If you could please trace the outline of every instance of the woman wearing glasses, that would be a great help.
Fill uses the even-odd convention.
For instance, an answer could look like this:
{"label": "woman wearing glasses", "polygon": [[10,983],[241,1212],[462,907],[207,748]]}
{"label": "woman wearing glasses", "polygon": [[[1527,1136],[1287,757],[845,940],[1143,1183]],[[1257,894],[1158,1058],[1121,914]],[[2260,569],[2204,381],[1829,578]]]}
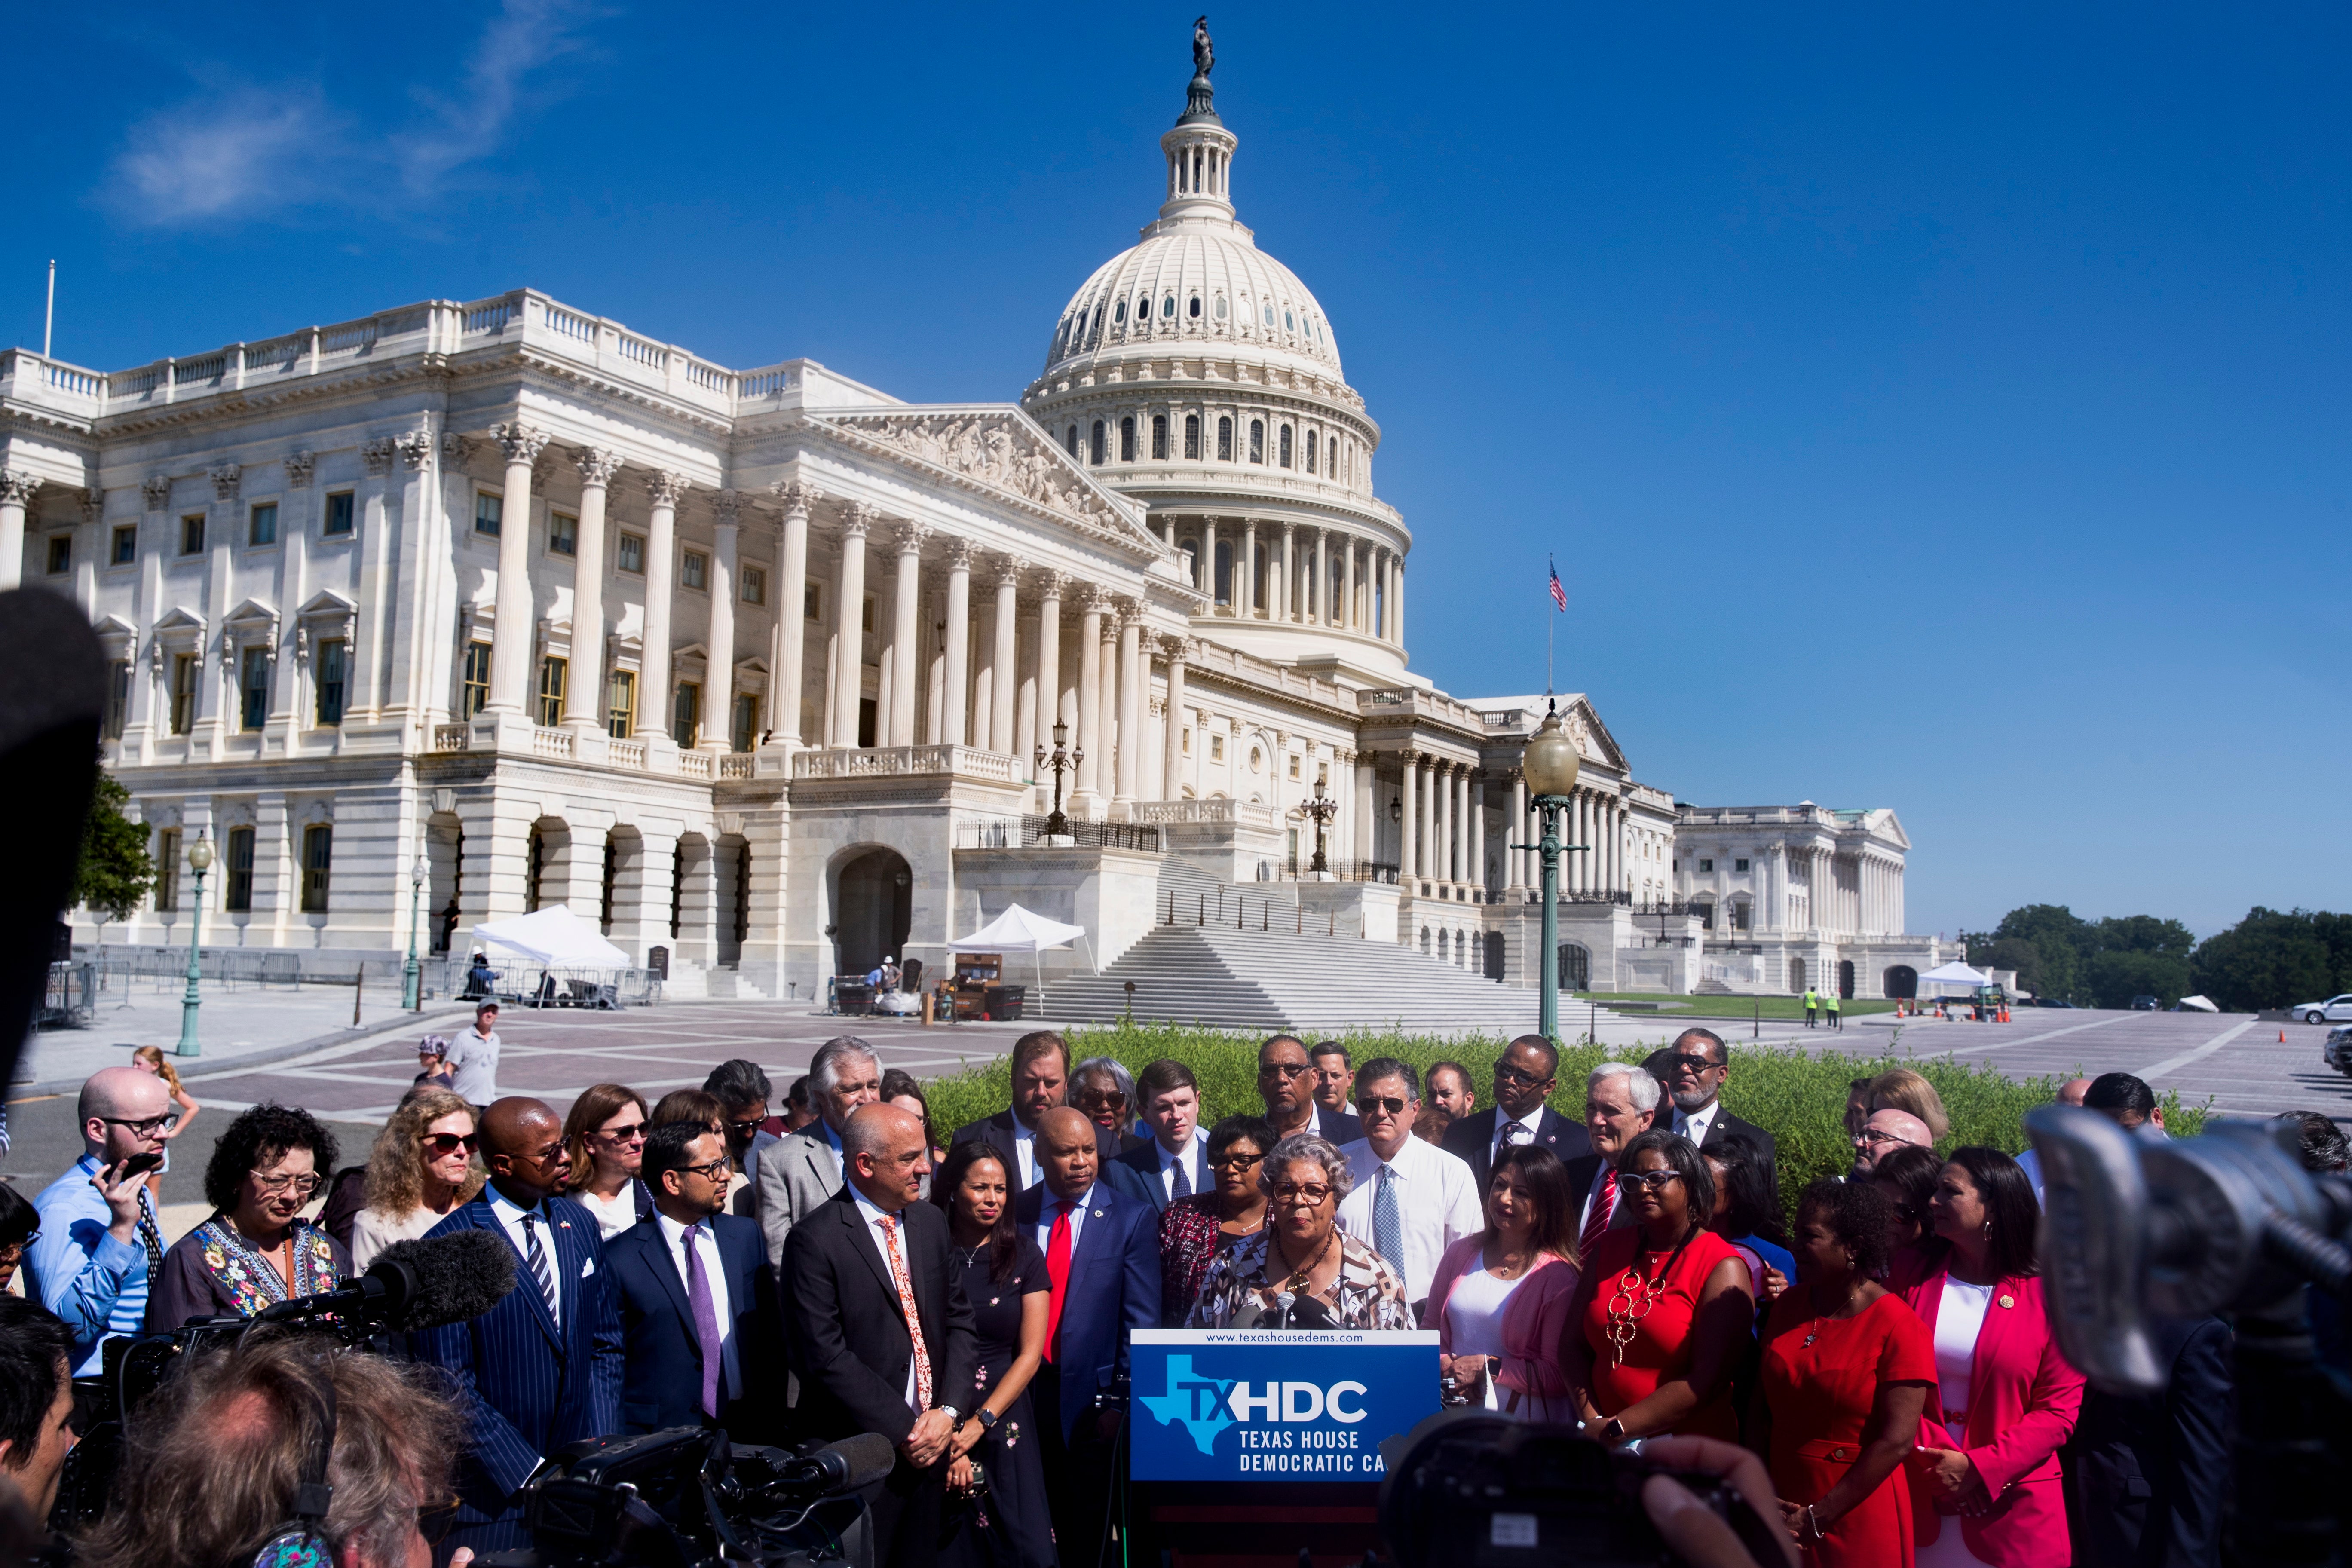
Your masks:
{"label": "woman wearing glasses", "polygon": [[396,1241],[419,1237],[479,1191],[486,1174],[476,1158],[476,1121],[470,1104],[450,1090],[428,1088],[412,1089],[374,1142],[365,1170],[366,1205],[352,1223],[352,1268],[363,1273],[383,1248]]}
{"label": "woman wearing glasses", "polygon": [[1311,1133],[1294,1133],[1276,1143],[1261,1165],[1258,1183],[1270,1200],[1265,1226],[1213,1261],[1186,1324],[1187,1328],[1411,1330],[1414,1326],[1402,1278],[1367,1244],[1337,1229],[1338,1206],[1353,1184],[1349,1163],[1337,1146]]}
{"label": "woman wearing glasses", "polygon": [[574,1100],[565,1121],[564,1139],[570,1155],[572,1186],[568,1195],[585,1205],[597,1219],[601,1240],[608,1241],[656,1212],[652,1194],[640,1177],[650,1113],[643,1098],[634,1089],[610,1082],[593,1085]]}
{"label": "woman wearing glasses", "polygon": [[1181,1326],[1191,1310],[1213,1261],[1244,1239],[1257,1235],[1265,1226],[1269,1199],[1257,1180],[1265,1155],[1277,1142],[1271,1124],[1255,1115],[1224,1117],[1209,1133],[1204,1153],[1211,1184],[1208,1190],[1172,1200],[1162,1213],[1160,1232],[1162,1280],[1162,1324]]}
{"label": "woman wearing glasses", "polygon": [[1096,1125],[1110,1132],[1113,1153],[1122,1153],[1139,1146],[1143,1141],[1135,1131],[1139,1109],[1135,1081],[1124,1065],[1107,1056],[1083,1059],[1072,1070],[1068,1102],[1084,1111]]}
{"label": "woman wearing glasses", "polygon": [[305,1110],[263,1103],[236,1116],[215,1144],[205,1175],[205,1194],[216,1212],[167,1251],[147,1309],[145,1326],[150,1332],[173,1331],[196,1319],[215,1316],[250,1317],[277,1303],[332,1289],[352,1272],[351,1256],[323,1229],[299,1217],[335,1162],[335,1138]]}
{"label": "woman wearing glasses", "polygon": [[1654,1129],[1629,1140],[1619,1160],[1620,1188],[1633,1201],[1636,1224],[1605,1231],[1586,1258],[1562,1356],[1563,1379],[1588,1433],[1607,1444],[1668,1434],[1738,1441],[1738,1426],[1731,1395],[1732,1373],[1749,1343],[1755,1308],[1748,1266],[1728,1242],[1706,1228],[1715,1200],[1713,1177],[1696,1146],[1679,1134]]}

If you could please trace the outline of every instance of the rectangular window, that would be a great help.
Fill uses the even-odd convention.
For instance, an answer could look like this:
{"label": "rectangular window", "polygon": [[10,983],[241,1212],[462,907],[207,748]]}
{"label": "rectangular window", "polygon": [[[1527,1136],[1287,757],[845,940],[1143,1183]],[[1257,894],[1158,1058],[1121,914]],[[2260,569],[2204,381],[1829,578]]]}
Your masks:
{"label": "rectangular window", "polygon": [[1263,420],[1252,419],[1249,425],[1249,438],[1248,459],[1251,463],[1262,465],[1265,461],[1265,428]]}
{"label": "rectangular window", "polygon": [[730,737],[731,749],[738,752],[748,752],[754,749],[756,739],[755,730],[757,704],[755,695],[749,693],[739,693],[734,697]]}
{"label": "rectangular window", "polygon": [[57,575],[66,574],[71,566],[71,535],[60,534],[49,537],[47,546],[47,568],[48,574]]}
{"label": "rectangular window", "polygon": [[502,530],[502,497],[478,491],[474,527],[476,533],[494,538],[500,536]]}
{"label": "rectangular window", "polygon": [[804,620],[813,623],[822,623],[822,606],[819,584],[812,583],[804,585],[803,605]]}
{"label": "rectangular window", "polygon": [[135,562],[137,550],[137,529],[135,525],[122,525],[115,528],[111,534],[110,564],[119,565],[130,564]]}
{"label": "rectangular window", "polygon": [[1135,461],[1136,430],[1134,419],[1130,416],[1121,418],[1119,437],[1120,459],[1123,463]]}
{"label": "rectangular window", "polygon": [[701,552],[688,550],[682,556],[679,576],[681,587],[696,590],[706,589],[709,568],[709,557]]}
{"label": "rectangular window", "polygon": [[199,655],[181,654],[173,658],[171,700],[171,733],[181,736],[189,733],[193,722],[201,660]]}
{"label": "rectangular window", "polygon": [[1217,423],[1217,460],[1232,462],[1234,456],[1233,422],[1229,416],[1220,416]]}
{"label": "rectangular window", "polygon": [[1731,907],[1732,920],[1732,930],[1743,931],[1749,930],[1751,926],[1751,906],[1745,901],[1734,902]]}
{"label": "rectangular window", "polygon": [[1288,778],[1295,781],[1300,778],[1300,758],[1295,754],[1288,757]]}
{"label": "rectangular window", "polygon": [[1092,421],[1088,447],[1091,466],[1099,466],[1106,461],[1106,427],[1104,420]]}
{"label": "rectangular window", "polygon": [[182,833],[178,828],[164,828],[157,834],[156,858],[157,874],[153,890],[153,906],[158,912],[176,910]]}
{"label": "rectangular window", "polygon": [[1185,416],[1183,456],[1189,459],[1199,459],[1202,455],[1202,426],[1200,416],[1194,415]]}
{"label": "rectangular window", "polygon": [[464,659],[458,716],[460,720],[469,720],[486,708],[490,683],[493,645],[481,641],[470,641],[467,646]]}
{"label": "rectangular window", "polygon": [[692,749],[697,743],[700,716],[700,684],[693,682],[679,682],[675,694],[672,732],[672,740],[680,749]]}
{"label": "rectangular window", "polygon": [[1703,858],[1698,862],[1698,869],[1702,872],[1712,872],[1714,863],[1712,858]]}
{"label": "rectangular window", "polygon": [[324,499],[324,510],[320,531],[324,537],[346,537],[353,534],[355,522],[355,496],[351,490],[329,493]]}
{"label": "rectangular window", "polygon": [[628,739],[633,732],[635,688],[635,673],[628,670],[614,670],[608,681],[607,711],[608,735],[614,739]]}
{"label": "rectangular window", "polygon": [[331,825],[320,824],[305,827],[303,837],[302,883],[300,908],[303,913],[328,913],[332,828]]}
{"label": "rectangular window", "polygon": [[1750,868],[1750,861],[1747,858],[1736,858],[1734,868],[1736,872],[1748,872]]}
{"label": "rectangular window", "polygon": [[121,740],[126,727],[131,684],[131,666],[129,660],[116,660],[109,664],[108,691],[104,721],[104,738]]}
{"label": "rectangular window", "polygon": [[623,531],[617,537],[616,567],[618,571],[641,575],[645,570],[646,537]]}
{"label": "rectangular window", "polygon": [[578,521],[576,518],[558,512],[550,512],[548,553],[569,557],[576,556]]}
{"label": "rectangular window", "polygon": [[538,690],[538,721],[541,726],[553,727],[562,723],[568,677],[568,659],[550,656],[542,658]]}
{"label": "rectangular window", "polygon": [[1182,739],[1181,747],[1183,755],[1191,756],[1192,750],[1192,730],[1188,726],[1182,731]]}
{"label": "rectangular window", "polygon": [[224,908],[231,911],[247,912],[252,910],[256,832],[252,826],[229,828],[225,836],[225,854]]}
{"label": "rectangular window", "polygon": [[765,572],[759,567],[746,566],[741,569],[741,598],[744,603],[762,606],[765,603]]}
{"label": "rectangular window", "polygon": [[1293,432],[1291,426],[1285,425],[1280,427],[1278,434],[1278,465],[1286,468],[1293,467]]}
{"label": "rectangular window", "polygon": [[201,554],[205,549],[205,518],[201,514],[191,514],[182,518],[182,540],[180,552],[184,555]]}
{"label": "rectangular window", "polygon": [[247,647],[242,650],[239,682],[241,696],[241,727],[248,732],[265,728],[268,715],[270,657],[267,647]]}
{"label": "rectangular window", "polygon": [[339,727],[344,713],[348,645],[343,639],[326,639],[318,644],[317,665],[317,724],[321,727]]}
{"label": "rectangular window", "polygon": [[1223,735],[1220,734],[1212,734],[1210,741],[1210,761],[1213,763],[1222,763],[1224,755]]}
{"label": "rectangular window", "polygon": [[276,544],[278,537],[278,505],[274,502],[255,504],[249,511],[248,546],[267,546]]}
{"label": "rectangular window", "polygon": [[1156,459],[1164,459],[1169,457],[1168,423],[1166,416],[1154,416],[1151,424],[1151,457]]}

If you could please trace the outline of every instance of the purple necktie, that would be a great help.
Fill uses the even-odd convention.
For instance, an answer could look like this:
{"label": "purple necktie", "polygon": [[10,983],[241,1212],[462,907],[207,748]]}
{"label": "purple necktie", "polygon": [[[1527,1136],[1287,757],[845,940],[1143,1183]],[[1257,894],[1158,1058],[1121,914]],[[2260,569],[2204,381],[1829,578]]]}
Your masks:
{"label": "purple necktie", "polygon": [[688,1270],[688,1296],[702,1359],[702,1406],[707,1415],[717,1418],[722,1359],[722,1344],[712,1295],[698,1247],[701,1228],[698,1225],[685,1227],[684,1236]]}

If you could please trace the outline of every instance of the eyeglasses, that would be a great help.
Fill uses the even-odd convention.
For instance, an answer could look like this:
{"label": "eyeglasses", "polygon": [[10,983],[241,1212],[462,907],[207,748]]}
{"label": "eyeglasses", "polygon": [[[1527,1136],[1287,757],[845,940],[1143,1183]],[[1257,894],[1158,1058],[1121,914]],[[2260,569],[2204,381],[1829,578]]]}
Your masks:
{"label": "eyeglasses", "polygon": [[1332,1190],[1328,1185],[1310,1184],[1284,1184],[1275,1187],[1273,1194],[1277,1200],[1286,1204],[1303,1204],[1312,1206],[1318,1206],[1331,1196]]}
{"label": "eyeglasses", "polygon": [[1865,1129],[1853,1140],[1858,1143],[1908,1145],[1909,1142],[1904,1135],[1881,1130]]}
{"label": "eyeglasses", "polygon": [[105,1124],[127,1127],[141,1138],[152,1137],[160,1131],[169,1131],[175,1128],[180,1119],[177,1112],[132,1121],[120,1118],[105,1117],[100,1118]]}
{"label": "eyeglasses", "polygon": [[717,1182],[728,1179],[731,1174],[731,1159],[722,1157],[704,1164],[676,1167],[682,1173],[698,1175],[709,1181]]}
{"label": "eyeglasses", "polygon": [[1538,1084],[1547,1080],[1535,1074],[1498,1061],[1494,1070],[1494,1077],[1497,1083],[1527,1084],[1530,1085]]}
{"label": "eyeglasses", "polygon": [[1688,1071],[1694,1074],[1698,1074],[1727,1066],[1727,1062],[1717,1062],[1701,1054],[1678,1054],[1668,1058],[1666,1065],[1670,1071]]}
{"label": "eyeglasses", "polygon": [[437,1157],[445,1157],[462,1149],[469,1154],[478,1148],[478,1137],[474,1134],[459,1134],[442,1132],[423,1135],[421,1143]]}
{"label": "eyeglasses", "polygon": [[565,1149],[562,1142],[556,1142],[521,1157],[541,1165],[551,1164],[565,1156]]}
{"label": "eyeglasses", "polygon": [[595,1135],[610,1140],[614,1145],[642,1141],[646,1135],[646,1127],[643,1121],[624,1127],[602,1130]]}
{"label": "eyeglasses", "polygon": [[1282,1077],[1295,1079],[1307,1076],[1314,1069],[1308,1064],[1273,1063],[1261,1063],[1258,1069],[1258,1078]]}
{"label": "eyeglasses", "polygon": [[1229,1151],[1224,1153],[1209,1157],[1207,1163],[1211,1168],[1219,1170],[1234,1169],[1244,1169],[1261,1163],[1265,1156],[1263,1152],[1241,1153]]}
{"label": "eyeglasses", "polygon": [[1368,1116],[1375,1111],[1383,1111],[1391,1115],[1401,1115],[1404,1110],[1408,1102],[1401,1098],[1365,1095],[1358,1097],[1355,1102],[1360,1112]]}
{"label": "eyeglasses", "polygon": [[[764,1117],[740,1121],[730,1121],[725,1123],[726,1127],[738,1137],[749,1138],[756,1134],[764,1122]],[[626,1131],[615,1136],[625,1137]],[[627,1131],[635,1131],[641,1129],[631,1129]]]}
{"label": "eyeglasses", "polygon": [[1076,1103],[1082,1110],[1113,1110],[1122,1107],[1126,1101],[1126,1095],[1115,1089],[1084,1091],[1077,1097]]}
{"label": "eyeglasses", "polygon": [[248,1173],[263,1194],[272,1196],[290,1193],[304,1199],[314,1194],[323,1184],[324,1178],[316,1173],[289,1173],[268,1174],[255,1171]]}
{"label": "eyeglasses", "polygon": [[1638,1186],[1645,1186],[1654,1192],[1670,1183],[1682,1179],[1681,1173],[1668,1169],[1655,1169],[1643,1172],[1620,1173],[1620,1183]]}
{"label": "eyeglasses", "polygon": [[0,1245],[0,1258],[12,1258],[19,1255],[27,1250],[40,1239],[40,1233],[37,1230],[18,1242]]}

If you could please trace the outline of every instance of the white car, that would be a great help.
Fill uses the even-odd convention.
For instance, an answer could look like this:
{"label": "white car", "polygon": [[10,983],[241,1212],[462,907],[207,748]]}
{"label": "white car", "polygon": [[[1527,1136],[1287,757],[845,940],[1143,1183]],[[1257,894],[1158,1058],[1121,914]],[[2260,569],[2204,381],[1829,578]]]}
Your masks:
{"label": "white car", "polygon": [[2336,995],[2327,1001],[2297,1005],[2288,1010],[2291,1016],[2308,1024],[2317,1025],[2326,1022],[2352,1022],[2352,993]]}

